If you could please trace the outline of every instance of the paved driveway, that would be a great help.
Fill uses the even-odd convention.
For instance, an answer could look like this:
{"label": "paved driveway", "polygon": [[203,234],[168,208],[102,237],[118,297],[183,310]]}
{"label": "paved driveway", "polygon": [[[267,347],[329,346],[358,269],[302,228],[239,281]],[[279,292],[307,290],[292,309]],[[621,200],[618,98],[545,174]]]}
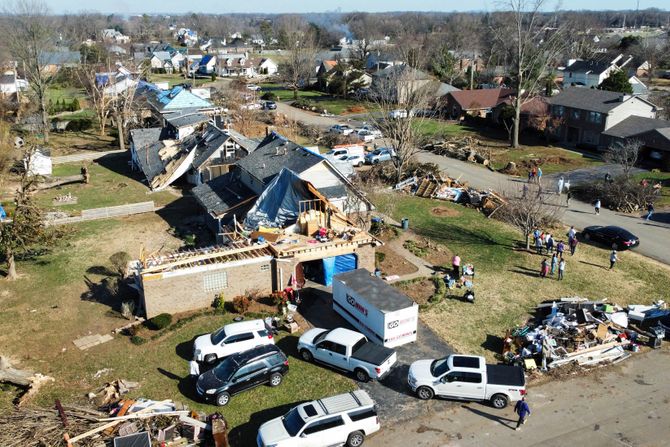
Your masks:
{"label": "paved driveway", "polygon": [[[369,392],[378,405],[380,417],[385,425],[416,418],[431,411],[442,410],[452,407],[454,403],[443,400],[435,400],[428,402],[421,401],[413,395],[407,385],[406,379],[409,366],[412,362],[421,359],[442,357],[452,353],[452,349],[436,335],[425,325],[420,322],[418,328],[418,335],[417,342],[401,346],[396,348],[398,364],[386,378],[380,382],[373,381],[359,384],[360,388],[364,389]],[[306,288],[300,293],[303,300],[300,310],[301,315],[312,325],[316,327],[329,328],[344,327],[355,330],[352,326],[332,310],[332,294],[324,288]]]}

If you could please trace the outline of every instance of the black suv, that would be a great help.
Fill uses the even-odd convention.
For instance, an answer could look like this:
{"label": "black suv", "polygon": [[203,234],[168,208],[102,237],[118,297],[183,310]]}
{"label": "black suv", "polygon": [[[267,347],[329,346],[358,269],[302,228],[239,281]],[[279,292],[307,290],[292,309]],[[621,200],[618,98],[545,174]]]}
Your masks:
{"label": "black suv", "polygon": [[214,368],[199,376],[196,387],[197,393],[207,401],[213,401],[220,406],[224,406],[230,401],[230,396],[266,383],[273,387],[279,386],[283,382],[283,377],[288,371],[288,360],[285,354],[275,345],[263,345],[244,352],[232,355],[226,358]]}

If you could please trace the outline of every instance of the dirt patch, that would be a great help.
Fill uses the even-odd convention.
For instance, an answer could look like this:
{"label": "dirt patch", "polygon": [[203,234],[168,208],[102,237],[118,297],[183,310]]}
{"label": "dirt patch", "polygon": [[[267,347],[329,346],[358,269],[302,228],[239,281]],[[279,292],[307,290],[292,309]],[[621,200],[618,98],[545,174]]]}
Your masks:
{"label": "dirt patch", "polygon": [[426,238],[413,237],[404,242],[403,246],[416,256],[427,261],[431,265],[435,267],[445,266],[451,264],[452,253],[448,248],[441,244],[436,243]]}
{"label": "dirt patch", "polygon": [[396,285],[399,289],[419,305],[427,304],[429,299],[435,291],[435,284],[430,278],[425,278],[420,280],[411,282],[401,283]]}
{"label": "dirt patch", "polygon": [[405,259],[387,245],[377,249],[377,263],[384,275],[398,275],[400,276],[413,273],[417,271],[417,267]]}
{"label": "dirt patch", "polygon": [[444,207],[436,207],[431,209],[431,214],[432,214],[438,217],[456,217],[460,215],[461,213],[460,211],[455,209]]}

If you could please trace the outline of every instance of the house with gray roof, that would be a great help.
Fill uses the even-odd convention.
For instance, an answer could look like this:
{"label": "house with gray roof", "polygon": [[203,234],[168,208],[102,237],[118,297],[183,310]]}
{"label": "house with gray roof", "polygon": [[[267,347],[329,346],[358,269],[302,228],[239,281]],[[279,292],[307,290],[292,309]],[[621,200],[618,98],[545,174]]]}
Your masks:
{"label": "house with gray roof", "polygon": [[607,148],[608,140],[602,137],[602,133],[613,127],[631,116],[635,116],[654,119],[658,109],[654,104],[640,97],[615,92],[579,87],[569,87],[556,96],[549,99],[551,115],[553,124],[551,131],[554,137],[565,144],[597,148]]}
{"label": "house with gray roof", "polygon": [[640,158],[652,164],[657,165],[666,170],[670,169],[670,121],[643,117],[639,116],[630,116],[607,130],[603,132],[604,143],[608,146],[635,140],[642,143]]}
{"label": "house with gray roof", "polygon": [[192,93],[189,88],[182,85],[175,86],[168,90],[162,90],[154,84],[143,81],[139,81],[135,93],[135,97],[140,107],[149,110],[160,125],[164,125],[167,118],[190,114],[196,111],[208,115],[213,113],[217,109],[214,105],[208,101]]}

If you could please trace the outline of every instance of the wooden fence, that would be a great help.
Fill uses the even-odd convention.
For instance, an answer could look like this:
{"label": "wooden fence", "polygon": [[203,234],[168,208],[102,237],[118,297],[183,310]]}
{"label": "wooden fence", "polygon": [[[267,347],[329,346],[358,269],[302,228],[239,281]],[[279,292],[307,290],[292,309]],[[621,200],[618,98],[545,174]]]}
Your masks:
{"label": "wooden fence", "polygon": [[117,217],[121,217],[155,211],[155,206],[153,201],[146,202],[143,202],[131,204],[83,210],[80,216],[75,216],[56,219],[46,221],[46,225],[57,225],[73,223]]}

